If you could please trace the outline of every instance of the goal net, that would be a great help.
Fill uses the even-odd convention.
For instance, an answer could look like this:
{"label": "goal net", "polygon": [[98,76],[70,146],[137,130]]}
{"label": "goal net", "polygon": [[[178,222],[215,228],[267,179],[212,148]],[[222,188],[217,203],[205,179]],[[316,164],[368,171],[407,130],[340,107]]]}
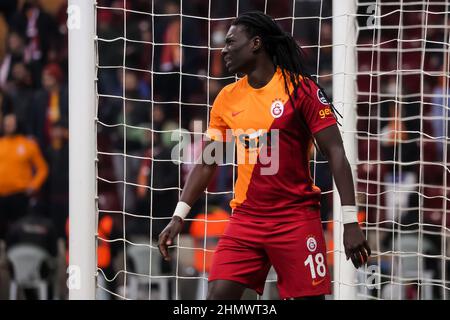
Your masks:
{"label": "goal net", "polygon": [[[311,156],[311,176],[322,191],[321,213],[328,252],[327,258],[335,289],[334,298],[346,298],[335,291],[341,285],[346,285],[357,299],[447,299],[449,294],[449,223],[447,215],[447,146],[449,1],[245,0],[226,1],[170,0],[98,0],[95,6],[96,30],[96,59],[97,221],[96,250],[97,256],[96,299],[204,299],[207,291],[207,279],[213,251],[230,215],[228,203],[233,197],[233,187],[237,171],[233,160],[220,165],[207,190],[193,207],[182,232],[170,250],[172,259],[169,263],[162,260],[157,247],[157,236],[170,220],[188,173],[199,153],[214,99],[222,87],[237,80],[237,76],[227,73],[222,63],[221,52],[228,27],[237,14],[250,10],[260,10],[270,15],[300,43],[308,58],[309,71],[330,97],[340,82],[342,71],[336,72],[336,52],[353,52],[355,60],[346,62],[351,69],[343,69],[349,85],[354,87],[354,99],[331,97],[344,116],[342,130],[345,141],[356,146],[355,150],[348,150],[356,184],[359,219],[372,249],[372,256],[367,266],[357,271],[344,265],[345,255],[333,234],[343,229],[333,216],[333,196],[336,192],[326,160],[315,150]],[[245,297],[257,299],[276,299],[276,272],[270,271],[262,298],[248,290]],[[343,43],[334,43],[342,31],[333,21],[345,17],[346,26],[354,29],[356,37]],[[346,15],[334,14],[336,3],[350,3],[356,10]],[[180,139],[186,144],[180,154]],[[355,118],[345,117],[352,112]]]}
{"label": "goal net", "polygon": [[360,1],[358,10],[357,81],[357,114],[358,162],[357,185],[359,206],[366,215],[368,238],[374,251],[373,267],[370,271],[379,275],[379,285],[377,289],[360,291],[363,297],[378,299],[448,299],[449,289],[449,257],[448,174],[448,106],[449,1]]}

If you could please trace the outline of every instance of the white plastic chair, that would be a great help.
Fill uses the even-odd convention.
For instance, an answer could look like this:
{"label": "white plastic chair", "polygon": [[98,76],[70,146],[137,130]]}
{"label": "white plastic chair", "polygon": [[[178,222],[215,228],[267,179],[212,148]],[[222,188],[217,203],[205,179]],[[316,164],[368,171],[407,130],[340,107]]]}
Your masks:
{"label": "white plastic chair", "polygon": [[[150,250],[148,246],[133,245],[127,248],[127,256],[132,261],[135,268],[134,272],[139,275],[128,275],[127,278],[130,284],[130,298],[139,299],[139,289],[140,285],[148,285],[149,283],[158,285],[159,299],[162,300],[169,300],[169,290],[168,292],[169,279],[165,277],[157,277],[162,276],[161,263],[161,258],[159,254],[153,254],[151,264],[151,280],[147,277],[149,274]],[[143,243],[137,241],[134,243]]]}
{"label": "white plastic chair", "polygon": [[19,288],[24,289],[36,289],[38,293],[38,298],[41,300],[46,300],[47,296],[48,282],[41,278],[40,271],[41,267],[44,262],[48,261],[50,257],[47,251],[39,247],[29,244],[18,244],[7,250],[7,257],[11,262],[13,267],[14,275],[10,285],[10,300],[16,300],[17,298]]}

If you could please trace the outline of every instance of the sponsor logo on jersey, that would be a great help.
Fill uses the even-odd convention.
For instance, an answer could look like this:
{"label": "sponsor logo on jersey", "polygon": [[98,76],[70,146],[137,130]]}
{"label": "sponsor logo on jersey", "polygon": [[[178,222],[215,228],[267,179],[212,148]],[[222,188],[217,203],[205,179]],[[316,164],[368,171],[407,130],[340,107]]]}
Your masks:
{"label": "sponsor logo on jersey", "polygon": [[332,112],[330,108],[331,107],[327,107],[325,108],[320,110],[319,113],[320,118],[323,119],[327,116],[332,114]]}
{"label": "sponsor logo on jersey", "polygon": [[246,133],[240,134],[238,135],[238,139],[243,146],[247,149],[253,149],[258,148],[258,149],[265,145],[269,147],[271,146],[271,133],[265,130],[260,129],[250,133]]}

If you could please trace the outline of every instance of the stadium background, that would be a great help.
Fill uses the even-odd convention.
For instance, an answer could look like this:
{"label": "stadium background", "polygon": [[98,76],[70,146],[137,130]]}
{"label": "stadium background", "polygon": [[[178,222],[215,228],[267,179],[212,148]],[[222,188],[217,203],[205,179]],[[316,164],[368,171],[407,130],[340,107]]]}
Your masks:
{"label": "stadium background", "polygon": [[[293,1],[219,1],[185,0],[181,9],[179,1],[145,0],[125,1],[128,11],[124,21],[123,0],[99,0],[97,4],[98,56],[98,157],[99,232],[98,250],[99,282],[106,290],[99,290],[99,298],[114,299],[123,297],[124,269],[145,279],[139,268],[139,253],[132,244],[107,240],[125,237],[133,243],[149,243],[149,229],[154,240],[170,217],[190,168],[189,164],[176,165],[168,161],[174,142],[170,140],[170,132],[181,127],[194,133],[194,120],[203,121],[202,133],[206,128],[209,108],[221,87],[237,79],[225,71],[220,54],[227,28],[236,13],[254,9],[266,11],[297,39],[307,54],[311,72],[331,97],[332,93],[332,46],[331,1],[297,1],[293,11]],[[393,229],[389,223],[381,223],[389,217],[387,188],[378,182],[391,179],[419,181],[427,186],[417,193],[414,189],[402,195],[404,207],[401,223],[408,226],[418,221],[418,204],[423,205],[421,223],[449,227],[446,180],[448,173],[445,167],[431,164],[446,160],[446,144],[435,137],[446,136],[443,109],[432,106],[448,106],[442,89],[449,83],[439,72],[449,75],[443,49],[448,42],[448,13],[427,16],[427,24],[446,27],[426,29],[428,43],[422,56],[420,47],[413,41],[386,41],[393,39],[418,39],[423,35],[424,17],[415,11],[424,7],[420,4],[402,15],[402,32],[397,28],[401,14],[390,14],[380,21],[385,26],[378,39],[387,43],[385,49],[375,52],[378,65],[374,65],[373,51],[358,52],[358,147],[358,194],[362,219],[377,226],[367,230],[378,257],[374,259],[388,279],[392,260],[380,254],[392,247]],[[0,298],[7,299],[10,293],[9,283],[18,273],[6,259],[8,249],[19,243],[33,242],[45,250],[51,258],[48,263],[35,269],[50,289],[46,292],[47,298],[66,299],[68,188],[68,115],[67,72],[68,58],[66,0],[3,0],[0,7],[0,118],[14,110],[24,135],[36,141],[49,169],[44,184],[29,195],[29,214],[8,214],[9,226],[3,235],[0,257]],[[141,290],[139,283],[131,280],[128,296],[136,298],[174,298],[173,275],[179,277],[179,298],[201,298],[200,286],[211,255],[200,250],[183,250],[177,266],[163,263],[154,249],[154,288]],[[222,166],[208,188],[211,193],[199,200],[193,208],[191,216],[201,219],[207,210],[209,219],[224,220],[228,216],[233,180],[233,166]],[[420,234],[423,247],[432,258],[424,259],[433,279],[449,273],[448,252],[442,252],[448,236],[440,231]],[[323,191],[321,214],[325,222],[332,220],[332,181],[325,160],[315,153],[312,157],[312,173],[316,183]],[[185,223],[183,234],[184,247],[213,248],[224,227],[214,223],[205,236],[204,225],[199,223]],[[425,81],[420,81],[420,73],[387,73],[374,79],[367,71],[392,71],[406,68],[426,70]],[[359,30],[358,43],[362,46],[373,43],[374,31],[369,28]],[[332,266],[332,223],[324,223],[324,231],[328,240],[329,260]],[[358,22],[363,26],[370,15],[364,1],[360,1]],[[417,286],[410,285],[403,298],[418,299]],[[398,90],[400,81],[402,105],[387,98]],[[35,298],[40,291],[27,290],[18,297]],[[442,289],[433,286],[431,298],[442,298]],[[437,5],[426,9],[447,12],[449,6]],[[381,134],[393,126],[398,136],[391,137]],[[198,153],[198,144],[190,146],[192,160]],[[399,5],[385,6],[384,13],[398,10]],[[276,298],[276,290],[270,290],[267,298]],[[424,141],[419,138],[419,132],[432,138]],[[432,163],[418,166],[418,160]],[[116,211],[129,213],[117,216]],[[292,15],[298,18],[293,25]]]}

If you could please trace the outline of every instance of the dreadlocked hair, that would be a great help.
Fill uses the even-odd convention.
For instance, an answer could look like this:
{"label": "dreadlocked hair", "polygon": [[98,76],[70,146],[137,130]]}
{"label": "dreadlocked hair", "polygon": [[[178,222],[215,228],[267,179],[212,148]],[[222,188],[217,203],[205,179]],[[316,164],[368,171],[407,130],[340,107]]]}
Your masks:
{"label": "dreadlocked hair", "polygon": [[[300,88],[306,95],[310,96],[310,91],[305,88],[310,89],[310,81],[314,83],[322,92],[326,100],[329,104],[336,121],[340,125],[336,115],[337,113],[342,119],[342,116],[336,109],[326,93],[323,89],[312,77],[307,71],[304,65],[304,53],[291,34],[284,32],[278,24],[269,16],[259,11],[250,11],[240,15],[233,21],[232,25],[242,25],[250,37],[259,36],[262,40],[264,49],[272,59],[274,66],[279,67],[283,76],[286,93],[288,94],[291,105],[305,130],[309,133],[316,148],[320,151],[310,130],[303,118],[295,107],[294,100],[298,98],[298,89]],[[293,98],[289,89],[289,82],[293,87]]]}

